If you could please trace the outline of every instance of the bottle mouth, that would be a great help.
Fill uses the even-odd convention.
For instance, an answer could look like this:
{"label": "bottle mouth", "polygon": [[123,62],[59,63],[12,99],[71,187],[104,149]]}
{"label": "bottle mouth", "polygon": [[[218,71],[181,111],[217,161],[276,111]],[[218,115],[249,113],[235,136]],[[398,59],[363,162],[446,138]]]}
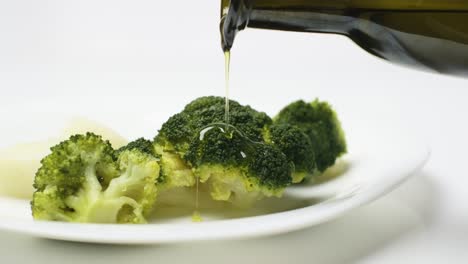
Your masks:
{"label": "bottle mouth", "polygon": [[230,51],[233,45],[236,36],[238,32],[242,30],[247,26],[249,17],[250,9],[250,0],[222,0],[221,11],[220,32],[221,30],[221,43],[223,51]]}

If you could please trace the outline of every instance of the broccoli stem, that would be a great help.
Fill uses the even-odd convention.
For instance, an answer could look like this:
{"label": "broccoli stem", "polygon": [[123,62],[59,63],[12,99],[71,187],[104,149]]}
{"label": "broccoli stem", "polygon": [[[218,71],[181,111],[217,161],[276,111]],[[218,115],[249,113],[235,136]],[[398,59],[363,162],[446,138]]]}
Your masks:
{"label": "broccoli stem", "polygon": [[92,164],[85,169],[85,177],[84,188],[77,193],[77,195],[69,197],[66,203],[72,208],[77,208],[76,212],[78,216],[77,222],[112,223],[117,223],[120,210],[127,205],[131,207],[134,214],[143,220],[142,210],[140,205],[135,200],[125,196],[121,196],[129,189],[133,189],[129,186],[136,183],[139,178],[131,179],[128,174],[132,172],[133,168],[129,168],[121,177],[112,180],[108,188],[103,192],[101,192],[102,188],[98,180],[96,173],[96,164]]}

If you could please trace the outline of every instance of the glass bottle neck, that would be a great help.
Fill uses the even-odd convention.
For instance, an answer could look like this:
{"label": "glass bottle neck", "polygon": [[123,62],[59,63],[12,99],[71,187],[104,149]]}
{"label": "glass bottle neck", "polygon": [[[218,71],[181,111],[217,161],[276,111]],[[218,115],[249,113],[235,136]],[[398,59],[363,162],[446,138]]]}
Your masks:
{"label": "glass bottle neck", "polygon": [[[345,33],[349,30],[349,26],[354,18],[343,15],[343,8],[337,9],[336,5],[332,8],[325,6],[322,1],[289,1],[288,8],[281,8],[285,6],[272,6],[272,2],[283,2],[281,1],[243,0],[222,0],[221,11],[221,22],[220,26],[223,50],[227,51],[231,49],[237,33],[247,27],[269,29],[308,32],[336,33],[340,34]],[[302,2],[301,6],[294,6],[294,2]],[[304,2],[307,2],[310,6],[306,7],[302,6]],[[269,2],[267,5],[262,2]]]}
{"label": "glass bottle neck", "polygon": [[350,23],[355,19],[351,17],[345,16],[340,12],[331,10],[327,12],[322,12],[290,10],[276,11],[278,10],[266,10],[259,9],[257,10],[251,10],[248,27],[257,28],[281,30],[291,31],[310,32],[332,33],[336,33],[340,34],[345,33],[348,31]]}
{"label": "glass bottle neck", "polygon": [[307,32],[334,33],[346,35],[358,45],[371,54],[389,61],[437,71],[438,72],[467,76],[468,70],[468,7],[468,0],[423,0],[283,0],[222,0],[222,18],[221,31],[223,39],[223,48],[226,52],[231,49],[237,33],[246,27]]}
{"label": "glass bottle neck", "polygon": [[229,51],[232,47],[235,37],[237,33],[245,28],[249,22],[250,13],[252,9],[252,1],[248,0],[221,0],[221,17],[220,28],[222,40],[222,45],[223,51]]}
{"label": "glass bottle neck", "polygon": [[221,26],[222,46],[225,51],[232,47],[236,34],[246,27],[309,32],[333,33],[346,34],[352,29],[357,13],[367,11],[378,11],[382,13],[395,12],[399,11],[404,12],[468,12],[468,0],[447,1],[441,0],[355,0],[347,0],[221,0],[222,4],[221,9]]}

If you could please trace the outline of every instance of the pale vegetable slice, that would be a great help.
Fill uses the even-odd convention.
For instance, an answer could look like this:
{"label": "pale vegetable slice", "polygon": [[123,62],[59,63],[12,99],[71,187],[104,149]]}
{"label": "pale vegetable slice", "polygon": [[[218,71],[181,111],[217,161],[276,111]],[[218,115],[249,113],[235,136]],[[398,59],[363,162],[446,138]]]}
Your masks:
{"label": "pale vegetable slice", "polygon": [[36,172],[40,166],[40,160],[50,152],[50,147],[56,144],[74,134],[80,134],[88,132],[93,132],[103,136],[103,138],[109,140],[116,149],[127,144],[127,140],[111,129],[99,123],[83,118],[74,118],[67,123],[59,136],[43,141],[20,144],[1,150],[0,151],[0,196],[6,196],[25,199],[31,199],[33,192],[32,186]]}
{"label": "pale vegetable slice", "polygon": [[40,160],[46,155],[47,155],[51,146],[57,143],[57,140],[52,140],[17,145],[0,151],[0,196],[9,196],[19,198],[29,199],[32,197],[33,189],[32,185],[35,173],[40,166]]}
{"label": "pale vegetable slice", "polygon": [[87,119],[85,118],[77,117],[70,120],[63,130],[61,134],[61,138],[66,139],[71,135],[76,134],[83,134],[87,132],[92,132],[98,135],[102,135],[103,139],[110,141],[112,145],[115,149],[119,148],[127,144],[128,142],[127,140],[115,131],[98,122]]}

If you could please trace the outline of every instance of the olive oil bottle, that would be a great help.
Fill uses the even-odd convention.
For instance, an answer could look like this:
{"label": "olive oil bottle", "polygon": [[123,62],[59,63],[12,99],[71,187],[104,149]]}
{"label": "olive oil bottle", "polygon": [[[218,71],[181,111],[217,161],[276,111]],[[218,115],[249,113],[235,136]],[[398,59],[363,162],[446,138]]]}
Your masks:
{"label": "olive oil bottle", "polygon": [[229,51],[233,45],[236,34],[247,27],[280,30],[339,34],[347,36],[369,53],[389,61],[443,73],[468,77],[468,0],[222,0],[221,7],[221,24],[222,46],[225,51]]}

